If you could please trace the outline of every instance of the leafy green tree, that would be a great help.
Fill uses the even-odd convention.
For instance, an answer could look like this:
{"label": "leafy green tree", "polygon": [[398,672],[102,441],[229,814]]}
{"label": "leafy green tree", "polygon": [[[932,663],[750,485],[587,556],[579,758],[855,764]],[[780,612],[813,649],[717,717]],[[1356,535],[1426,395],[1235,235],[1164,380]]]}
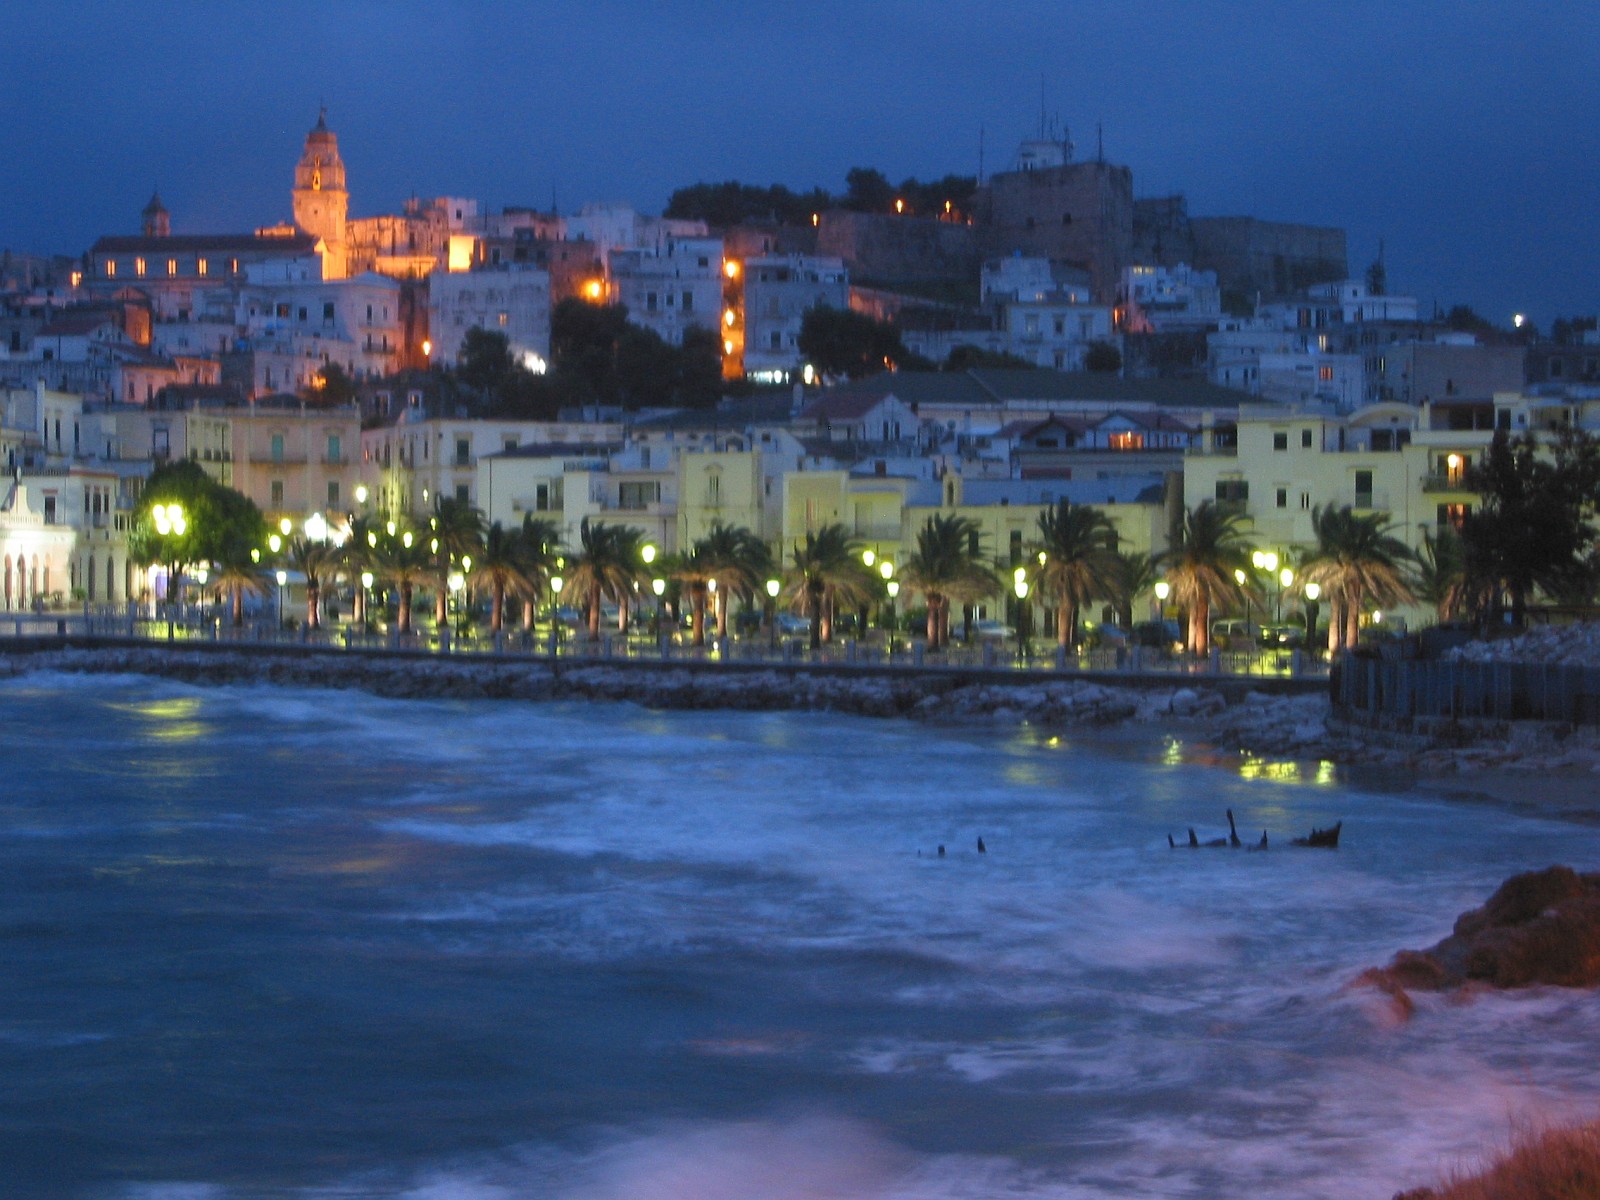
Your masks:
{"label": "leafy green tree", "polygon": [[709,593],[709,584],[715,576],[714,566],[698,545],[675,556],[667,566],[668,576],[687,591],[690,603],[691,623],[691,645],[702,648],[705,644],[706,611]]}
{"label": "leafy green tree", "polygon": [[468,387],[484,392],[494,391],[514,368],[508,338],[498,331],[487,331],[479,327],[472,327],[464,335],[456,369],[456,376]]}
{"label": "leafy green tree", "polygon": [[1075,644],[1081,610],[1092,598],[1114,596],[1121,567],[1115,551],[1116,530],[1102,510],[1087,505],[1074,505],[1064,499],[1038,515],[1038,538],[1032,548],[1036,555],[1033,572],[1040,593],[1052,604],[1057,614],[1057,643],[1064,648]]}
{"label": "leafy green tree", "polygon": [[318,385],[314,388],[308,398],[321,405],[330,406],[347,406],[354,403],[357,395],[355,382],[339,363],[327,362],[317,374]]}
{"label": "leafy green tree", "polygon": [[932,514],[917,533],[914,550],[900,565],[902,585],[923,594],[927,608],[926,633],[928,650],[938,650],[949,643],[951,601],[974,601],[997,591],[1002,584],[995,572],[981,558],[981,527],[972,519],[950,514]]}
{"label": "leafy green tree", "polygon": [[721,183],[699,183],[674,191],[663,215],[669,218],[706,221],[710,225],[727,228],[749,221],[773,220],[790,225],[810,225],[810,215],[832,207],[834,200],[824,189],[816,188],[804,193],[797,193],[780,184],[764,187],[728,181]]}
{"label": "leafy green tree", "polygon": [[630,409],[668,405],[673,396],[678,360],[677,351],[654,331],[630,323],[617,338],[614,371],[615,389],[621,402]]}
{"label": "leafy green tree", "polygon": [[852,211],[870,213],[884,213],[892,211],[897,192],[881,171],[872,168],[854,167],[847,172],[846,179],[847,190],[841,206]]}
{"label": "leafy green tree", "polygon": [[1093,341],[1085,353],[1084,364],[1085,370],[1096,373],[1114,374],[1122,369],[1122,356],[1120,351],[1114,344],[1104,341]]}
{"label": "leafy green tree", "polygon": [[722,339],[716,331],[700,326],[692,326],[685,330],[678,352],[676,402],[687,407],[702,409],[715,408],[723,393],[722,366]]}
{"label": "leafy green tree", "polygon": [[569,297],[556,304],[551,313],[551,365],[556,374],[580,383],[590,402],[617,403],[617,352],[619,342],[629,325],[627,308],[621,305],[597,305]]}
{"label": "leafy green tree", "polygon": [[1461,539],[1453,528],[1444,525],[1436,534],[1424,529],[1422,534],[1423,546],[1416,560],[1412,590],[1418,599],[1434,606],[1438,619],[1442,622],[1457,618],[1468,605],[1472,590],[1467,571],[1466,551]]}
{"label": "leafy green tree", "polygon": [[1318,542],[1301,564],[1301,582],[1317,582],[1324,590],[1330,601],[1329,654],[1357,645],[1361,609],[1367,602],[1387,606],[1415,599],[1405,577],[1413,557],[1408,547],[1389,532],[1393,527],[1384,513],[1355,514],[1350,506],[1313,509],[1313,525]]}
{"label": "leafy green tree", "polygon": [[1585,571],[1585,557],[1596,535],[1591,520],[1600,479],[1600,443],[1583,431],[1564,426],[1545,447],[1529,432],[1515,438],[1505,431],[1496,432],[1487,453],[1467,471],[1466,485],[1480,496],[1479,506],[1464,517],[1460,532],[1474,576],[1491,582],[1493,593],[1486,616],[1498,620],[1501,589],[1510,597],[1513,624],[1523,625],[1526,606],[1537,588],[1557,593]]}
{"label": "leafy green tree", "polygon": [[[260,550],[265,543],[267,529],[262,515],[250,499],[212,479],[197,462],[181,459],[156,469],[146,482],[133,511],[129,539],[129,553],[134,562],[144,565],[160,562],[168,566],[171,577],[176,581],[191,564],[249,560],[251,550]],[[169,522],[156,520],[153,512],[159,505],[165,514],[176,503],[182,512],[181,530]]]}
{"label": "leafy green tree", "polygon": [[213,561],[210,584],[230,594],[231,607],[231,623],[234,628],[243,626],[243,605],[245,594],[264,595],[268,589],[266,576],[257,559],[248,554],[235,557],[227,557]]}
{"label": "leafy green tree", "polygon": [[1152,555],[1136,553],[1118,553],[1115,572],[1111,584],[1111,597],[1117,609],[1118,623],[1125,630],[1131,629],[1134,623],[1133,610],[1138,597],[1152,589],[1161,576],[1158,560]]}
{"label": "leafy green tree", "polygon": [[1038,365],[1032,361],[1010,353],[986,350],[972,345],[962,344],[953,348],[940,369],[947,371],[962,371],[974,369],[1017,369],[1038,370]]}
{"label": "leafy green tree", "polygon": [[1220,508],[1209,499],[1186,511],[1174,534],[1173,543],[1160,559],[1174,599],[1188,614],[1187,648],[1199,656],[1209,652],[1210,614],[1213,608],[1241,603],[1249,585],[1240,586],[1234,572],[1242,572],[1248,581],[1252,569],[1251,554],[1254,548],[1241,529],[1244,519],[1240,514]]}
{"label": "leafy green tree", "polygon": [[797,344],[802,356],[826,376],[860,378],[899,366],[909,357],[897,331],[893,326],[852,310],[818,306],[804,314]]}

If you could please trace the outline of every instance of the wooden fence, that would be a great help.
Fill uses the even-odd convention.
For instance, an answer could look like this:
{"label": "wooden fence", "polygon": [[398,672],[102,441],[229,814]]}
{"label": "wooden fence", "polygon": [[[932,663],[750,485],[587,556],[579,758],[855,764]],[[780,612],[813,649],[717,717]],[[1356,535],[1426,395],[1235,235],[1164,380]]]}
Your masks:
{"label": "wooden fence", "polygon": [[1600,668],[1536,663],[1385,660],[1346,656],[1337,664],[1330,681],[1333,704],[1347,715],[1370,718],[1435,718],[1557,721],[1578,724],[1600,724]]}

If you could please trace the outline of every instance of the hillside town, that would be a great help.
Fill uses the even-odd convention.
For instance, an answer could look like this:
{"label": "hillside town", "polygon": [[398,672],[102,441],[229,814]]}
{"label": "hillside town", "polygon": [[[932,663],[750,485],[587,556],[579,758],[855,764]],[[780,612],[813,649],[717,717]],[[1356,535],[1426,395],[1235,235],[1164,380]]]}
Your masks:
{"label": "hillside town", "polygon": [[[1425,561],[1479,503],[1472,474],[1496,436],[1600,426],[1600,335],[1577,320],[1541,339],[1531,327],[1500,330],[1460,307],[1442,314],[1389,289],[1383,258],[1353,271],[1343,230],[1240,216],[1192,216],[1183,195],[1138,197],[1130,168],[1078,155],[1065,134],[1043,129],[990,177],[896,189],[874,171],[852,171],[848,196],[799,196],[720,224],[702,185],[658,217],[606,202],[565,213],[510,207],[496,213],[458,196],[407,200],[398,214],[351,215],[359,184],[323,111],[299,148],[285,146],[286,214],[247,233],[193,233],[152,194],[133,233],[108,232],[75,259],[8,253],[0,263],[0,439],[9,476],[0,517],[5,612],[147,603],[167,596],[169,566],[141,552],[136,517],[151,472],[185,459],[255,503],[269,528],[341,540],[353,528],[423,525],[446,503],[481,512],[485,529],[543,522],[569,548],[597,526],[626,527],[653,555],[684,556],[719,530],[748,530],[779,572],[820,531],[838,528],[888,583],[935,518],[963,532],[997,585],[962,598],[965,621],[1054,629],[1054,599],[1026,588],[1043,518],[1081,506],[1102,513],[1114,552],[1156,561],[1202,508],[1248,531],[1254,570],[1226,611],[1241,642],[1316,616],[1296,569],[1314,550],[1325,513],[1370,519],[1407,552]],[[1062,634],[1179,617],[1178,601],[1153,573],[1120,604],[1088,605]],[[1414,594],[1387,606],[1379,588],[1341,618],[1349,630],[1428,624],[1446,608]]]}

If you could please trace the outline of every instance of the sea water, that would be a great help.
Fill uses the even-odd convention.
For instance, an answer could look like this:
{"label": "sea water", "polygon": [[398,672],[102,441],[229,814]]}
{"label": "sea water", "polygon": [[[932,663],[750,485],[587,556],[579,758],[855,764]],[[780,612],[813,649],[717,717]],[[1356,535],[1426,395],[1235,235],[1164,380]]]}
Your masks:
{"label": "sea water", "polygon": [[[1078,1197],[1384,1197],[1501,1144],[1518,1124],[1593,1115],[1600,1099],[1600,1008],[1592,994],[1540,988],[1460,1002],[1426,996],[1408,1023],[1351,978],[1401,948],[1429,945],[1509,874],[1558,862],[1600,863],[1600,829],[1508,806],[1350,780],[1330,765],[1228,759],[1167,739],[934,726],[806,713],[654,712],[628,705],[393,701],[355,693],[42,675],[0,684],[0,1195],[202,1200],[390,1196],[419,1200]],[[1221,836],[1230,807],[1247,843],[1270,831],[1268,852],[1168,849],[1167,835]],[[1288,837],[1343,820],[1337,852],[1290,849]]]}

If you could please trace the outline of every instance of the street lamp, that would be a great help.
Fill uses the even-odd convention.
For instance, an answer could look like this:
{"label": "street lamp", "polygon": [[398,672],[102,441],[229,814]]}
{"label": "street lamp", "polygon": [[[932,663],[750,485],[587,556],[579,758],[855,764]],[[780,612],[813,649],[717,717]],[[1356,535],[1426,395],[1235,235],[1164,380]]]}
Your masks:
{"label": "street lamp", "polygon": [[288,574],[286,570],[280,568],[274,572],[278,590],[279,625],[281,630],[284,623],[285,615],[284,609],[285,605],[285,591],[287,583]]}
{"label": "street lamp", "polygon": [[1171,584],[1163,578],[1154,584],[1153,591],[1158,606],[1157,619],[1163,618],[1166,603],[1171,593]]}
{"label": "street lamp", "polygon": [[1282,619],[1282,602],[1283,592],[1293,584],[1295,577],[1294,571],[1286,566],[1280,570],[1278,578],[1279,588],[1277,599],[1277,620],[1281,625]]}
{"label": "street lamp", "polygon": [[374,581],[374,574],[369,570],[361,572],[360,579],[362,587],[362,604],[361,619],[364,623],[369,619],[370,603],[370,594]]}
{"label": "street lamp", "polygon": [[1305,609],[1307,649],[1314,655],[1317,653],[1316,630],[1319,612],[1320,585],[1313,581],[1305,584],[1303,590],[1306,600]]}
{"label": "street lamp", "polygon": [[[1234,575],[1236,582],[1240,588],[1244,598],[1244,634],[1249,637],[1250,625],[1250,596],[1246,586],[1246,574],[1243,569],[1235,568]],[[1259,551],[1254,557],[1259,558]]]}
{"label": "street lamp", "polygon": [[359,505],[365,505],[368,499],[369,491],[365,484],[358,484],[354,490],[354,498]]}
{"label": "street lamp", "polygon": [[765,583],[765,590],[768,598],[767,609],[767,618],[769,633],[769,647],[775,649],[777,644],[775,615],[776,609],[776,600],[780,590],[781,584],[777,578],[769,578]]}
{"label": "street lamp", "polygon": [[641,559],[646,566],[653,564],[657,557],[658,553],[658,549],[654,544],[646,543],[641,550]]}

